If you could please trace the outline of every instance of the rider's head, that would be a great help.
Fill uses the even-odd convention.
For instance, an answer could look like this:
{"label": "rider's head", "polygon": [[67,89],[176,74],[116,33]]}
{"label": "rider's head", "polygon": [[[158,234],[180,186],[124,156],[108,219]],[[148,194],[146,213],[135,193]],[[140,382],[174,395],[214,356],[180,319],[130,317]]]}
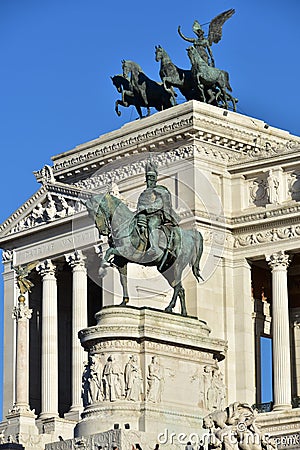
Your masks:
{"label": "rider's head", "polygon": [[204,31],[201,26],[197,20],[195,20],[193,24],[193,30],[196,35],[200,38],[203,37],[204,33]]}
{"label": "rider's head", "polygon": [[147,161],[145,170],[146,174],[146,180],[147,186],[148,188],[152,188],[156,186],[157,178],[157,174],[158,176],[157,170],[152,160],[151,159]]}

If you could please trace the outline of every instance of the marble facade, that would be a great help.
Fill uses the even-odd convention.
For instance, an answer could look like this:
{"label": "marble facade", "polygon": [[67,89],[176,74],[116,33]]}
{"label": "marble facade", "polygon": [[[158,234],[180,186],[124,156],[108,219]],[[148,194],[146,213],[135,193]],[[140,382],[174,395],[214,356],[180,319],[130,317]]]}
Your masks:
{"label": "marble facade", "polygon": [[[81,436],[100,436],[117,425],[128,435],[135,432],[142,442],[141,432],[153,439],[167,427],[178,432],[199,430],[204,413],[237,400],[251,404],[261,404],[260,336],[270,337],[273,343],[274,401],[271,412],[259,414],[259,420],[265,430],[277,435],[300,432],[300,424],[297,400],[300,395],[299,274],[300,266],[300,138],[270,126],[262,121],[194,101],[190,101],[118,129],[52,158],[52,163],[34,174],[41,186],[34,195],[0,226],[0,243],[3,250],[5,311],[4,386],[3,421],[0,426],[4,440],[10,438],[28,447],[44,448],[60,438],[71,443],[79,442]],[[183,318],[162,312],[171,295],[170,289],[154,269],[131,265],[129,275],[130,307],[118,308],[122,296],[118,275],[112,267],[101,280],[98,274],[101,256],[107,247],[106,239],[100,237],[81,200],[90,193],[108,190],[118,196],[134,211],[138,196],[144,188],[144,164],[150,152],[158,166],[160,183],[168,187],[173,196],[173,204],[184,228],[196,227],[204,236],[204,255],[201,261],[201,271],[204,281],[198,284],[188,270],[183,280],[189,317]],[[36,268],[29,274],[34,286],[24,305],[19,304],[14,266],[36,262]],[[158,383],[151,387],[151,370],[162,374],[164,389]],[[33,311],[24,316],[22,307]]]}

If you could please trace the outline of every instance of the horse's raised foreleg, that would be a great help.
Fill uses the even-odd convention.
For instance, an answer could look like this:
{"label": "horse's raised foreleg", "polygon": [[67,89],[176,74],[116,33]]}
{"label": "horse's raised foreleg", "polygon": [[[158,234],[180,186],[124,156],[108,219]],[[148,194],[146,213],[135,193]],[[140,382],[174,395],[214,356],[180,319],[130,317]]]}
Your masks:
{"label": "horse's raised foreleg", "polygon": [[123,106],[125,105],[121,102],[123,101],[117,100],[115,103],[115,110],[118,116],[121,116],[121,112],[120,112],[118,107],[119,105]]}
{"label": "horse's raised foreleg", "polygon": [[134,98],[134,95],[132,91],[124,90],[122,92],[122,101],[124,104],[124,106],[129,106],[129,105],[128,101],[127,103],[125,97],[128,96],[126,97]]}
{"label": "horse's raised foreleg", "polygon": [[109,247],[105,254],[104,259],[105,262],[110,263],[112,262],[113,255],[114,256],[118,254],[117,250],[113,247]]}
{"label": "horse's raised foreleg", "polygon": [[119,266],[117,267],[119,272],[121,285],[122,285],[123,293],[123,300],[120,306],[126,306],[126,305],[129,301],[128,289],[127,278],[127,263],[123,265],[125,266]]}

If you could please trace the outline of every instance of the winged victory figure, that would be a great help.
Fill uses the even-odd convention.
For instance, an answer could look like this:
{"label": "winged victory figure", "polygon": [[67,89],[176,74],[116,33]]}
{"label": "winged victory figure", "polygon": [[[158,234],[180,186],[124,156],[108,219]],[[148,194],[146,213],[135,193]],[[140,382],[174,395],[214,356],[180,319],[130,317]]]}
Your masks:
{"label": "winged victory figure", "polygon": [[31,292],[31,289],[34,285],[31,281],[27,279],[27,278],[32,270],[37,266],[38,262],[39,261],[35,261],[24,266],[18,265],[20,266],[14,266],[13,269],[15,270],[17,278],[17,284],[22,295],[23,295],[28,292]]}
{"label": "winged victory figure", "polygon": [[218,15],[210,22],[208,35],[209,36],[205,37],[204,32],[199,22],[195,20],[192,28],[197,37],[198,38],[189,38],[184,35],[181,30],[181,26],[178,26],[178,32],[181,37],[186,41],[192,43],[196,49],[199,53],[202,59],[211,67],[215,67],[215,63],[212,52],[211,47],[213,43],[217,43],[221,40],[222,36],[222,28],[225,22],[235,13],[235,9],[230,9],[223,12]]}

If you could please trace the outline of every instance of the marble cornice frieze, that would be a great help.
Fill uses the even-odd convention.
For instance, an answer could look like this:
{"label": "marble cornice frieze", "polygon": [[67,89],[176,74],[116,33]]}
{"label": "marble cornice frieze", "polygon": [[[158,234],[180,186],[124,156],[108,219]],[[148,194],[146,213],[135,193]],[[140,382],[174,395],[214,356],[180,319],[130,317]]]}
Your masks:
{"label": "marble cornice frieze", "polygon": [[67,152],[64,157],[53,157],[54,164],[53,171],[55,176],[83,165],[89,165],[94,163],[99,160],[109,162],[117,156],[126,156],[126,153],[136,150],[139,152],[152,151],[156,149],[160,150],[169,146],[174,142],[185,140],[185,134],[193,123],[193,117],[189,115],[181,118],[180,120],[174,120],[161,126],[153,126],[135,133],[131,133],[126,137],[112,139],[106,143],[97,143],[93,141],[92,145],[85,145],[82,149],[79,147],[74,149],[74,153]]}

